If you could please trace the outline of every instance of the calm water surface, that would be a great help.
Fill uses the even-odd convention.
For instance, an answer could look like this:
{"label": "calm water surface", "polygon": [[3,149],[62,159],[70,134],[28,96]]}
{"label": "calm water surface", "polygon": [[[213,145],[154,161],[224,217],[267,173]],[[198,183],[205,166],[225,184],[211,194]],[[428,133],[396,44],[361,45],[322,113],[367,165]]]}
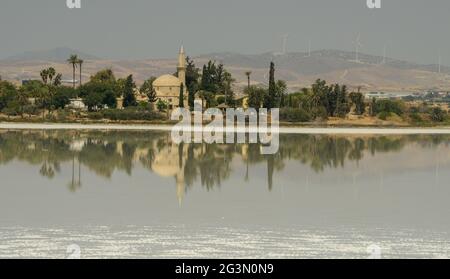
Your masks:
{"label": "calm water surface", "polygon": [[447,258],[450,254],[450,136],[425,135],[417,136],[369,136],[281,135],[279,152],[274,155],[261,155],[258,144],[242,145],[173,144],[168,132],[11,131],[0,131],[0,258],[47,257],[64,258],[72,255],[87,258],[117,257],[146,258],[210,257],[217,258],[249,257],[254,258],[365,258],[370,257]]}

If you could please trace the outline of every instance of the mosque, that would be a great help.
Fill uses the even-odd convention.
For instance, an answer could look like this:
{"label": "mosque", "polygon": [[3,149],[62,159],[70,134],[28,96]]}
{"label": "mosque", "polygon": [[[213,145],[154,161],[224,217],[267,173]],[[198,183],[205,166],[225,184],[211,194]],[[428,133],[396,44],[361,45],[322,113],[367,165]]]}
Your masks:
{"label": "mosque", "polygon": [[188,93],[186,83],[186,58],[183,46],[181,46],[178,57],[177,76],[169,74],[163,75],[157,78],[153,83],[153,87],[156,92],[157,98],[164,101],[168,104],[169,110],[179,107],[179,103],[180,89],[183,84],[183,91],[184,107],[187,107]]}

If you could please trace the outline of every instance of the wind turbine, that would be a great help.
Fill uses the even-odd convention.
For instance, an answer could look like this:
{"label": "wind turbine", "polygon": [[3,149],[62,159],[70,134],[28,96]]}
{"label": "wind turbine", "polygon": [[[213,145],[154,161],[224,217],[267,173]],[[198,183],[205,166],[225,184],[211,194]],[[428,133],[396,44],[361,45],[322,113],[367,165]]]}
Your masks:
{"label": "wind turbine", "polygon": [[311,57],[311,40],[308,41],[308,46],[307,55],[304,56],[306,57]]}
{"label": "wind turbine", "polygon": [[356,39],[353,43],[355,44],[355,60],[358,64],[360,62],[359,59],[359,53],[360,49],[363,45],[361,43],[360,39],[361,35],[359,33]]}
{"label": "wind turbine", "polygon": [[287,42],[289,34],[286,34],[282,36],[282,45],[281,52],[274,52],[273,55],[278,56],[285,55],[286,53],[287,46]]}
{"label": "wind turbine", "polygon": [[441,73],[441,58],[440,49],[438,52],[438,73]]}
{"label": "wind turbine", "polygon": [[383,50],[383,57],[382,64],[386,64],[386,56],[387,48],[387,44],[385,44]]}
{"label": "wind turbine", "polygon": [[289,36],[289,34],[285,34],[284,36],[283,34],[283,40],[282,49],[282,53],[283,55],[286,54],[287,45],[287,41]]}

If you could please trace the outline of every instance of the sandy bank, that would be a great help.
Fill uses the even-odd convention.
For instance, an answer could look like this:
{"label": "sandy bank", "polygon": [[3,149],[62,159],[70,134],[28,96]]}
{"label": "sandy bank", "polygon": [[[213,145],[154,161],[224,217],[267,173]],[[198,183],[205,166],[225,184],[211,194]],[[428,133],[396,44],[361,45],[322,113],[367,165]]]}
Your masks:
{"label": "sandy bank", "polygon": [[[7,130],[7,129],[16,130],[101,130],[105,131],[109,130],[124,131],[128,130],[133,131],[171,131],[173,126],[167,125],[136,125],[114,124],[68,124],[23,123],[0,123],[0,129]],[[280,127],[278,132],[289,134],[450,134],[450,127],[444,128],[357,128],[336,128],[332,127],[328,128],[284,127]]]}

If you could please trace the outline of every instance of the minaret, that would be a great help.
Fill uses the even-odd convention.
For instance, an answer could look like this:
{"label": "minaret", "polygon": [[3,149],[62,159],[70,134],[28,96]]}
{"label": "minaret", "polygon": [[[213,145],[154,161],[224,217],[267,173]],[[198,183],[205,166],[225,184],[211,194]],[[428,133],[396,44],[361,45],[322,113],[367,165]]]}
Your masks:
{"label": "minaret", "polygon": [[178,59],[178,64],[177,69],[178,77],[183,84],[186,92],[186,59],[183,46],[181,46]]}

